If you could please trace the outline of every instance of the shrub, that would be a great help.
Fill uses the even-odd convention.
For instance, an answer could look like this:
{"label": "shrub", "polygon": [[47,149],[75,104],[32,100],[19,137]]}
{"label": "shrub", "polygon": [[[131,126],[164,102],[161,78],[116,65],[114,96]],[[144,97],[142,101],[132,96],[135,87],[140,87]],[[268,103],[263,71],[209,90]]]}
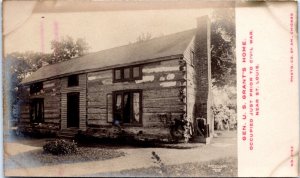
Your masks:
{"label": "shrub", "polygon": [[64,140],[53,140],[55,141],[51,141],[45,144],[43,147],[44,152],[53,154],[54,155],[64,155],[74,153],[78,152],[77,151],[77,145],[74,141],[72,142]]}

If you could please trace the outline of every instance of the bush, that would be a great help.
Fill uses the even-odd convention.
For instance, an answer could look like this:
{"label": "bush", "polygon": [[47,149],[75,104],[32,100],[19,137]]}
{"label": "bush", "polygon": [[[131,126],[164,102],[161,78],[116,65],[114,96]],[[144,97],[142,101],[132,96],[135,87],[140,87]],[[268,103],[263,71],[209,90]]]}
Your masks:
{"label": "bush", "polygon": [[64,140],[53,140],[55,141],[51,141],[45,144],[43,147],[44,152],[53,154],[54,155],[64,155],[74,153],[76,153],[78,149],[77,150],[77,145],[74,141],[72,142]]}
{"label": "bush", "polygon": [[214,126],[215,130],[222,130],[226,129],[228,130],[233,129],[235,130],[237,126],[237,121],[236,110],[234,109],[230,109],[230,106],[228,106],[220,104],[221,105],[215,106],[213,106],[212,109],[214,116]]}

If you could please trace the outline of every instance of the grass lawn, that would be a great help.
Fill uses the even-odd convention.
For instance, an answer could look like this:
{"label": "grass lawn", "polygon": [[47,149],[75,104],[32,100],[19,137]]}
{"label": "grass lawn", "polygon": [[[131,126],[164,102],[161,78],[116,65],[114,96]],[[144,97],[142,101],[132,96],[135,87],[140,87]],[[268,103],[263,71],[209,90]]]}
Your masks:
{"label": "grass lawn", "polygon": [[119,172],[91,175],[92,176],[119,176],[117,177],[132,176],[146,177],[153,176],[178,176],[207,177],[209,176],[216,177],[222,176],[231,177],[237,176],[237,158],[231,157],[226,158],[221,159],[198,163],[189,163],[174,165],[159,167],[161,166],[147,168],[135,169],[127,170]]}
{"label": "grass lawn", "polygon": [[126,155],[124,154],[126,153],[112,149],[99,148],[85,147],[78,147],[78,151],[76,154],[64,155],[54,155],[47,153],[43,153],[45,152],[41,149],[26,152],[9,157],[9,159],[5,161],[5,167],[9,169],[10,168],[23,168],[36,167],[50,165],[55,165],[65,163],[72,163],[88,161],[101,160],[103,160],[110,159]]}

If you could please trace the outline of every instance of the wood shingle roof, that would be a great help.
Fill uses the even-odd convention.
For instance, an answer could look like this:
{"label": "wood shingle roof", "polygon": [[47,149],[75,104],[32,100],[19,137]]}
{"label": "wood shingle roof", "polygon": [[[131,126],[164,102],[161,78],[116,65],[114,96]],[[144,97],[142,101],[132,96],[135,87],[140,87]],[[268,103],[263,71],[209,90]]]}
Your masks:
{"label": "wood shingle roof", "polygon": [[149,62],[154,59],[164,58],[178,55],[182,55],[196,33],[196,29],[193,29],[185,31],[176,33],[173,34],[155,38],[147,41],[126,45],[88,54],[84,56],[72,59],[67,61],[45,66],[39,69],[28,77],[23,80],[21,84],[27,84],[45,80],[55,78],[66,76],[72,74],[88,72],[89,71],[102,70],[121,66],[137,64]]}

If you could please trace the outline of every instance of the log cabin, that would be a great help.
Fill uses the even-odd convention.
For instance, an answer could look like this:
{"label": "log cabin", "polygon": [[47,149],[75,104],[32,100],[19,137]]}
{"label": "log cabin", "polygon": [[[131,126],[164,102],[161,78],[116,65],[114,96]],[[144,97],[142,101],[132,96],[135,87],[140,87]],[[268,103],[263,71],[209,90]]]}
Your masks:
{"label": "log cabin", "polygon": [[[177,140],[188,137],[200,137],[201,142],[208,143],[212,135],[214,128],[211,109],[211,76],[210,37],[210,21],[208,16],[197,17],[197,28],[151,39],[146,41],[113,48],[89,54],[63,62],[44,66],[39,69],[21,82],[22,100],[20,118],[18,126],[21,132],[33,132],[38,134],[51,133],[58,135],[83,134],[101,138],[106,137],[112,138],[126,136],[144,140],[157,140],[168,141]],[[199,123],[195,119],[200,117],[204,119],[203,133],[197,133]]]}

